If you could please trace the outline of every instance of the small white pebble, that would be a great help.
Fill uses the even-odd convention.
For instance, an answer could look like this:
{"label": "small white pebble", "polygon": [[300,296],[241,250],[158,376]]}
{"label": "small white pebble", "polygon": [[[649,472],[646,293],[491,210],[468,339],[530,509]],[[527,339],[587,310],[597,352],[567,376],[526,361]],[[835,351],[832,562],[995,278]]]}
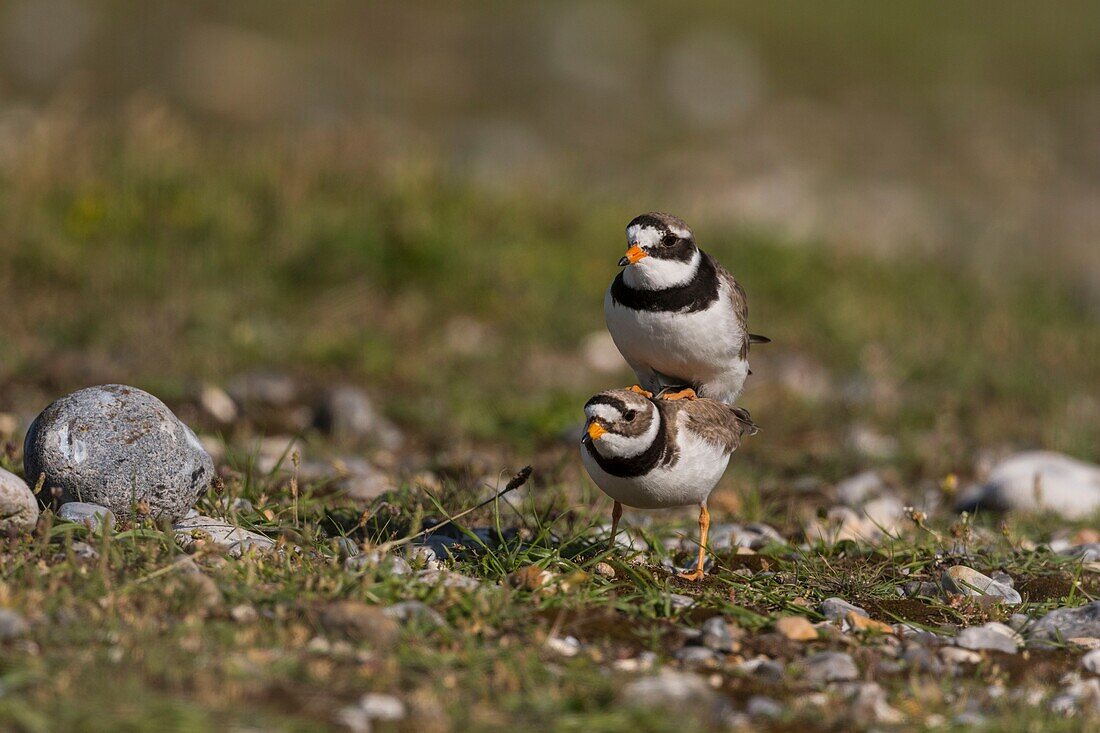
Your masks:
{"label": "small white pebble", "polygon": [[545,642],[545,646],[556,654],[567,657],[575,657],[581,650],[581,646],[579,641],[575,637],[569,636],[565,637],[549,636]]}

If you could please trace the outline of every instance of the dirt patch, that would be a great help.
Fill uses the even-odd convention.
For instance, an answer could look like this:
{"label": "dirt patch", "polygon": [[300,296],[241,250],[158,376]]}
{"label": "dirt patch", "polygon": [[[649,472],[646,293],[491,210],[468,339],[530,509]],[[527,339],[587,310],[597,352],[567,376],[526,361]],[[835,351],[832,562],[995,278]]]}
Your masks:
{"label": "dirt patch", "polygon": [[774,558],[758,554],[750,555],[728,554],[717,558],[718,564],[717,572],[730,572],[742,569],[747,569],[754,573],[775,569],[779,562]]}
{"label": "dirt patch", "polygon": [[1021,579],[1016,584],[1016,589],[1021,595],[1025,601],[1036,602],[1061,599],[1070,595],[1073,590],[1073,580],[1067,576],[1059,574],[1054,574]]}
{"label": "dirt patch", "polygon": [[548,629],[553,629],[557,636],[572,636],[584,643],[602,646],[610,658],[627,658],[635,655],[640,651],[651,648],[651,640],[658,639],[662,651],[668,655],[681,646],[684,639],[673,622],[666,620],[646,620],[631,618],[610,608],[593,610],[567,610],[547,611],[540,614]]}
{"label": "dirt patch", "polygon": [[929,626],[937,626],[954,623],[958,621],[944,609],[933,606],[916,599],[897,598],[899,599],[869,599],[862,605],[872,618],[888,622],[907,621]]}

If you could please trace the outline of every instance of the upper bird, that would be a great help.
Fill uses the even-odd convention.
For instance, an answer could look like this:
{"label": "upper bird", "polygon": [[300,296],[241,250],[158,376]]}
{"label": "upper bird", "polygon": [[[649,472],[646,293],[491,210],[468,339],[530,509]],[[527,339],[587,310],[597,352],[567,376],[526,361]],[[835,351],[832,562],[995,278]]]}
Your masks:
{"label": "upper bird", "polygon": [[766,343],[770,339],[747,332],[747,296],[733,276],[709,255],[697,247],[692,230],[680,218],[653,211],[636,217],[626,227],[628,250],[618,263],[623,269],[613,281],[604,299],[606,324],[618,349],[636,374],[640,386],[653,394],[677,387],[678,391],[664,395],[671,398],[702,396],[731,405],[741,393],[750,370],[747,359],[750,343]]}

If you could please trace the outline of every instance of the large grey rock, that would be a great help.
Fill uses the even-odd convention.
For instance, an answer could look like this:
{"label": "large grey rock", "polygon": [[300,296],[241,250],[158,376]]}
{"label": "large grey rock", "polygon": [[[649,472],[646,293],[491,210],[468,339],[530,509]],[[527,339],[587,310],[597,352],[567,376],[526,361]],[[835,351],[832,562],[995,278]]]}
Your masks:
{"label": "large grey rock", "polygon": [[37,500],[28,485],[20,477],[0,468],[0,533],[19,533],[31,531],[36,526],[39,515],[39,508]]}
{"label": "large grey rock", "polygon": [[175,521],[184,516],[198,498],[205,492],[214,475],[212,460],[195,435],[159,399],[139,389],[122,385],[107,385],[80,390],[55,401],[38,416],[28,430],[24,446],[24,471],[35,483],[44,474],[46,490],[58,489],[60,503],[79,501],[95,503],[107,507],[120,517],[129,517],[134,511],[147,511],[151,516]]}
{"label": "large grey rock", "polygon": [[968,492],[960,500],[959,509],[981,509],[1029,511],[1051,511],[1069,519],[1080,519],[1088,516],[1100,509],[1100,467],[1057,453],[1045,451],[1030,451],[1013,455],[996,465],[983,485],[976,492]]}
{"label": "large grey rock", "polygon": [[1049,612],[1028,629],[1030,643],[1040,645],[1074,638],[1091,637],[1100,637],[1100,600],[1082,606],[1070,608],[1062,608]]}
{"label": "large grey rock", "polygon": [[117,519],[112,511],[106,507],[96,504],[84,502],[70,502],[62,505],[58,510],[57,515],[62,520],[81,524],[96,533],[106,524],[113,528]]}

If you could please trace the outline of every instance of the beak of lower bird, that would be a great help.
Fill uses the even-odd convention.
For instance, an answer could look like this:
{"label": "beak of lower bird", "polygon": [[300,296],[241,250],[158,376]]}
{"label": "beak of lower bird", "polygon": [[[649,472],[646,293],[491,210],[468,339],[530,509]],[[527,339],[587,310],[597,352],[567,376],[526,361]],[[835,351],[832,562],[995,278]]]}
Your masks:
{"label": "beak of lower bird", "polygon": [[608,431],[596,422],[592,422],[587,425],[586,431],[587,437],[594,441],[599,439]]}
{"label": "beak of lower bird", "polygon": [[630,247],[625,254],[619,261],[619,266],[624,267],[628,265],[634,264],[648,256],[648,254],[636,244]]}

